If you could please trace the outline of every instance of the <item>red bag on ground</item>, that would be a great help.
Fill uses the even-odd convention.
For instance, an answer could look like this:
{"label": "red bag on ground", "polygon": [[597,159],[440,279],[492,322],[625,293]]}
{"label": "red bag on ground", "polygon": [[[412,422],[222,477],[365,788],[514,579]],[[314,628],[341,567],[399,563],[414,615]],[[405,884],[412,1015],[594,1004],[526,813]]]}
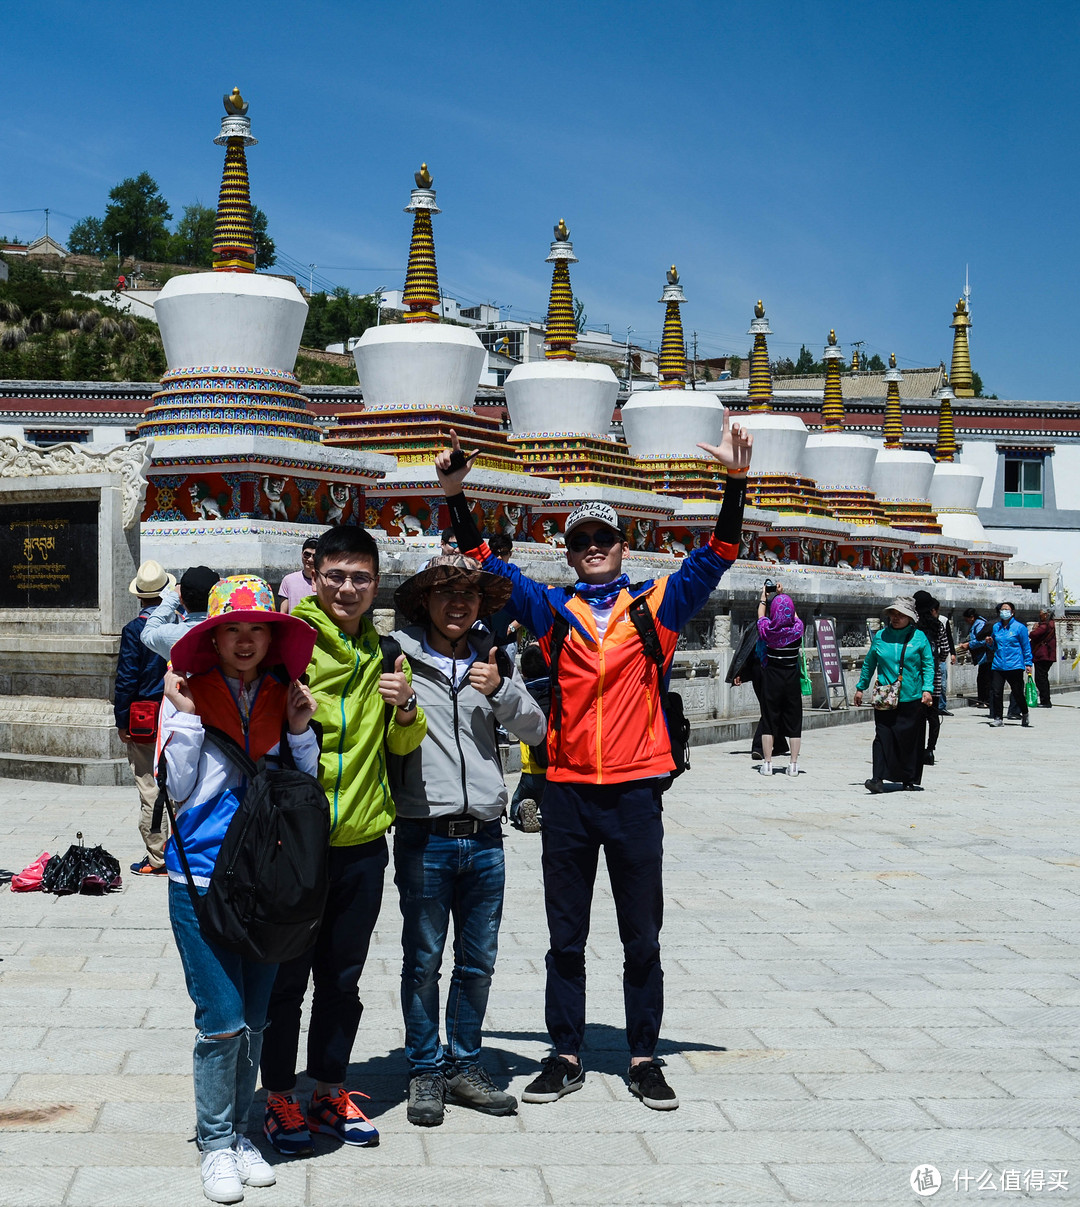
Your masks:
{"label": "red bag on ground", "polygon": [[50,858],[48,852],[43,852],[37,859],[12,878],[11,883],[11,891],[18,892],[40,891],[45,868]]}

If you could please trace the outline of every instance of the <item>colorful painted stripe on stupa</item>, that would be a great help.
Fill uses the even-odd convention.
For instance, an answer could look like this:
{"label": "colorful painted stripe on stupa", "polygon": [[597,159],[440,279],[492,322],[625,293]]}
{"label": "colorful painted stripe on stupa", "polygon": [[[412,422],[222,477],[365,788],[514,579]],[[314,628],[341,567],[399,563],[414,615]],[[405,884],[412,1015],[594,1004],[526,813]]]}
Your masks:
{"label": "colorful painted stripe on stupa", "polygon": [[403,303],[408,307],[405,322],[436,322],[440,319],[435,310],[440,300],[433,234],[431,209],[417,209],[414,216],[408,263],[403,294]]}
{"label": "colorful painted stripe on stupa", "polygon": [[951,401],[952,391],[943,389],[940,400],[937,434],[934,458],[936,462],[953,462],[957,451],[957,447]]}
{"label": "colorful painted stripe on stupa", "polygon": [[215,271],[242,272],[253,273],[255,269],[255,245],[251,216],[250,191],[244,138],[229,136],[219,197],[213,244],[213,267]]}

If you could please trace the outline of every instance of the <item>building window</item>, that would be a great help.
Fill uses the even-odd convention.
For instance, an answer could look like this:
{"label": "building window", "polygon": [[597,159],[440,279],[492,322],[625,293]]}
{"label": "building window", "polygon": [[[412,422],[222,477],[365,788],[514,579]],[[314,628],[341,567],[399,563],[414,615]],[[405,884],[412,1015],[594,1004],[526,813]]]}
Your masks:
{"label": "building window", "polygon": [[1026,459],[1006,457],[1004,463],[1004,504],[1006,508],[1043,508],[1043,459]]}
{"label": "building window", "polygon": [[31,429],[25,429],[24,434],[25,442],[31,444],[42,447],[65,443],[86,443],[90,441],[91,434],[89,430]]}

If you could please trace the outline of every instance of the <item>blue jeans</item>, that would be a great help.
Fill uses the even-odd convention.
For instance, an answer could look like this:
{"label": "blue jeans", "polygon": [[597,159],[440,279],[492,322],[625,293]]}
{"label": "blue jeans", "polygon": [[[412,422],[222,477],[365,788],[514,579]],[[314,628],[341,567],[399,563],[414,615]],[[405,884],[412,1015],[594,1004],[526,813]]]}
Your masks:
{"label": "blue jeans", "polygon": [[196,1039],[193,1056],[194,1083],[198,1145],[202,1152],[230,1147],[246,1129],[257,1077],[268,1003],[278,965],[251,962],[210,942],[202,935],[187,886],[169,881],[169,916],[185,975],[188,992],[195,1005]]}
{"label": "blue jeans", "polygon": [[[405,1050],[411,1074],[468,1066],[479,1060],[483,1024],[496,957],[505,883],[504,856],[500,821],[491,821],[473,836],[454,839],[431,833],[425,824],[397,817],[394,844],[395,876],[403,919],[401,1000],[405,1027]],[[454,922],[454,964],[445,1009],[445,1046],[439,1036],[439,988],[440,969],[451,915]]]}
{"label": "blue jeans", "polygon": [[947,711],[948,706],[947,701],[947,690],[949,674],[949,662],[947,660],[941,664],[941,688],[940,695],[936,703],[939,711],[943,712]]}

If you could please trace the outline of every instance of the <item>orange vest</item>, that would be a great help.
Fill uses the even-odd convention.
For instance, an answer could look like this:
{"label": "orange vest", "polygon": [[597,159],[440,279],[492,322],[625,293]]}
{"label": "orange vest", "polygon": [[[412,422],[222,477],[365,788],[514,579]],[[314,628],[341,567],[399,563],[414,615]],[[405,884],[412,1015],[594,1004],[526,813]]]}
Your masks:
{"label": "orange vest", "polygon": [[197,713],[205,725],[211,725],[227,733],[256,761],[279,744],[286,714],[287,688],[270,674],[264,675],[257,691],[249,720],[248,732],[245,736],[238,706],[224,675],[216,668],[188,678],[187,684],[195,703]]}

